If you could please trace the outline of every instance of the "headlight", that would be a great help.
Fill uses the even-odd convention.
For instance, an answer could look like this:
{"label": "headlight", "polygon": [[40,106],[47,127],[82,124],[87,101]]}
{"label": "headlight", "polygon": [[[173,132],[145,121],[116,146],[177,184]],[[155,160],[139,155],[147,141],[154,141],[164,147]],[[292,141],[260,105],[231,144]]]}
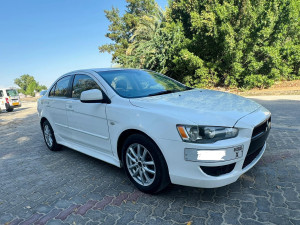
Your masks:
{"label": "headlight", "polygon": [[238,134],[238,128],[224,127],[200,126],[184,125],[177,125],[177,129],[183,141],[187,142],[202,143],[213,143],[219,140],[222,140],[236,137]]}

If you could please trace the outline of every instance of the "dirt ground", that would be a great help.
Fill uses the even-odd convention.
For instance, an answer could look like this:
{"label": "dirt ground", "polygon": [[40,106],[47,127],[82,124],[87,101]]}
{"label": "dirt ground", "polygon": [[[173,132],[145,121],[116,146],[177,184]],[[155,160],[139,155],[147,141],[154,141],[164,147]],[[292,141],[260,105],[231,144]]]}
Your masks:
{"label": "dirt ground", "polygon": [[249,90],[241,91],[243,90],[235,89],[215,88],[216,90],[225,91],[244,96],[255,96],[284,95],[300,95],[300,80],[296,80],[292,81],[283,81],[275,83],[273,86],[267,89],[260,89],[256,88]]}
{"label": "dirt ground", "polygon": [[34,100],[30,101],[22,101],[22,107],[20,108],[15,108],[13,112],[9,112],[3,111],[2,112],[0,115],[0,130],[3,129],[4,129],[3,125],[7,125],[11,122],[15,122],[11,124],[18,124],[18,120],[22,119],[32,114],[37,114],[37,102]]}

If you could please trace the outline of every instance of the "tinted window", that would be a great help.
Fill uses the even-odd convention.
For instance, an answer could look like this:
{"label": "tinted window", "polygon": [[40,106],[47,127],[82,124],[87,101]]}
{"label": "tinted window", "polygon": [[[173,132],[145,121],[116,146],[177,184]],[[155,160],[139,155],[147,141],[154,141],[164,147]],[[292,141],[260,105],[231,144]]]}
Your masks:
{"label": "tinted window", "polygon": [[49,94],[49,96],[54,96],[54,93],[56,85],[54,85],[51,90]]}
{"label": "tinted window", "polygon": [[3,92],[4,91],[0,90],[0,97],[3,97]]}
{"label": "tinted window", "polygon": [[54,95],[57,97],[69,97],[69,84],[71,76],[66,76],[68,77],[65,77],[60,80],[56,83],[56,86]]}
{"label": "tinted window", "polygon": [[116,91],[116,93],[123,97],[129,98],[144,97],[159,94],[165,94],[173,92],[177,92],[189,90],[190,88],[166,76],[156,73],[152,71],[134,70],[117,70],[115,71],[111,71],[101,72],[97,73]]}
{"label": "tinted window", "polygon": [[81,93],[84,91],[90,90],[93,89],[97,89],[101,90],[97,83],[89,76],[87,75],[76,75],[73,83],[72,98],[80,98]]}

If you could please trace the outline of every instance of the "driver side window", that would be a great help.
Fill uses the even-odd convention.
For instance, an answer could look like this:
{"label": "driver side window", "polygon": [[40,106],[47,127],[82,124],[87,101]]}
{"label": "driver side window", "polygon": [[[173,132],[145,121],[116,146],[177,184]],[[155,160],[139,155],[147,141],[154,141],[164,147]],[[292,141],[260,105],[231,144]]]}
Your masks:
{"label": "driver side window", "polygon": [[97,83],[91,77],[87,75],[75,75],[75,77],[73,83],[72,94],[72,98],[80,99],[80,96],[83,91],[85,91],[93,89],[97,89],[101,91],[101,89]]}

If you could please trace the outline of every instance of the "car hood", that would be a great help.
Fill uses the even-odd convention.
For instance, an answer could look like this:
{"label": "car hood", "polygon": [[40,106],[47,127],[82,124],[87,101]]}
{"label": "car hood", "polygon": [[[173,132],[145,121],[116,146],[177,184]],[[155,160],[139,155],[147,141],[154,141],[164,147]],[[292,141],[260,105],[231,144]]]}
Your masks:
{"label": "car hood", "polygon": [[187,91],[174,93],[149,97],[130,99],[132,105],[150,110],[167,115],[171,115],[177,118],[182,118],[183,122],[187,120],[199,125],[224,126],[232,127],[241,118],[253,112],[262,106],[258,104],[258,103],[240,96],[229,93],[217,91],[201,89],[195,89]]}

